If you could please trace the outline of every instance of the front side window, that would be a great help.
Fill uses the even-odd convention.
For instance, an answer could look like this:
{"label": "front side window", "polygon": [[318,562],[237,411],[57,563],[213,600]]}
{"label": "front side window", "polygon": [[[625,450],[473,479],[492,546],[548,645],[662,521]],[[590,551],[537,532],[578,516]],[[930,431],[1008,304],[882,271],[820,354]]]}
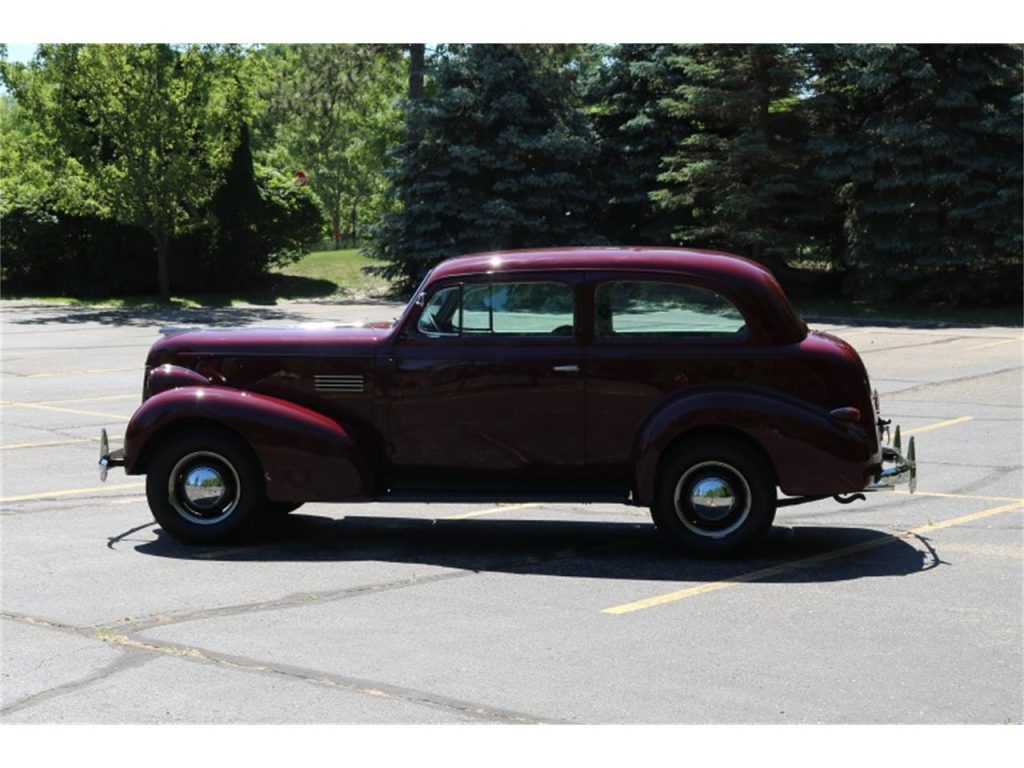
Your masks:
{"label": "front side window", "polygon": [[422,312],[417,326],[420,331],[430,335],[460,335],[468,337],[558,335],[571,336],[573,332],[574,300],[572,288],[567,284],[555,282],[465,284],[443,289],[429,299]]}
{"label": "front side window", "polygon": [[441,289],[428,300],[421,313],[416,327],[420,332],[432,335],[458,335],[459,329],[459,312],[460,286]]}
{"label": "front side window", "polygon": [[744,318],[732,303],[713,291],[686,284],[651,281],[624,281],[599,284],[595,294],[595,334],[599,337],[667,336],[710,337],[737,336],[745,330]]}

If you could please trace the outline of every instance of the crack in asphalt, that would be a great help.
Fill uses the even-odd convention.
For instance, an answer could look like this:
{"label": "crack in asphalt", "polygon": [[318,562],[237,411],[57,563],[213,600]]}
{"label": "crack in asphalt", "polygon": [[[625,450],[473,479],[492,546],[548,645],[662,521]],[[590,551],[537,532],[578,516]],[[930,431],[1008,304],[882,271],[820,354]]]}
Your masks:
{"label": "crack in asphalt", "polygon": [[901,395],[926,389],[951,384],[958,384],[984,378],[1022,370],[1020,365],[974,375],[941,380],[903,389],[895,390],[887,394],[887,398],[896,395]]}

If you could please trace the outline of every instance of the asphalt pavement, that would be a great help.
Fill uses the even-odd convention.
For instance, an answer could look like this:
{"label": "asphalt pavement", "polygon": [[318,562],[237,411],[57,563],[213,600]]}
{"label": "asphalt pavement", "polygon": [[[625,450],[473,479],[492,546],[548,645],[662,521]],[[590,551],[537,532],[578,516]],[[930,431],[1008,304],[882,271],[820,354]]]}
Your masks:
{"label": "asphalt pavement", "polygon": [[645,510],[604,504],[310,504],[245,544],[204,548],[183,545],[164,535],[148,513],[141,480],[114,469],[105,485],[97,477],[98,433],[105,426],[116,444],[140,397],[144,356],[163,325],[265,325],[391,319],[400,309],[390,304],[336,305],[329,302],[150,313],[6,302],[2,304],[0,479],[2,578],[0,723],[689,724],[1020,724],[1024,718],[1022,650],[1022,330],[1002,327],[882,327],[818,322],[857,347],[881,396],[883,412],[917,441],[919,491],[876,495],[846,506],[830,500],[780,510],[769,543],[755,556],[724,561],[683,558],[657,536]]}

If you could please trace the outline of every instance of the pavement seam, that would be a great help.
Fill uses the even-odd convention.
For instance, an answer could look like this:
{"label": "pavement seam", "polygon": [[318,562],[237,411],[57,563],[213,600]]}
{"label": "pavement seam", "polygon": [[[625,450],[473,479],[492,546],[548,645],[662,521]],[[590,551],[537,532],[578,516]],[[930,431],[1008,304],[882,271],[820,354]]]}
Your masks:
{"label": "pavement seam", "polygon": [[[4,716],[83,689],[121,672],[138,667],[149,661],[153,658],[127,648],[119,648],[120,656],[95,672],[82,678],[31,694],[0,708],[0,717]],[[85,639],[98,640],[96,634],[86,629],[26,615],[2,612],[0,618],[55,631]]]}
{"label": "pavement seam", "polygon": [[0,612],[2,618],[99,641],[124,651],[125,655],[89,676],[24,698],[0,709],[1,716],[77,691],[120,672],[137,667],[162,656],[188,660],[246,672],[274,675],[332,688],[463,714],[486,722],[510,724],[554,724],[560,721],[500,708],[492,707],[404,687],[297,666],[277,664],[218,652],[199,647],[158,641],[136,636],[138,630],[122,633],[102,628],[83,628],[20,614]]}
{"label": "pavement seam", "polygon": [[560,722],[537,716],[460,700],[414,689],[292,665],[278,664],[222,653],[199,647],[153,641],[124,635],[104,634],[100,638],[111,644],[247,672],[280,676],[313,684],[446,711],[453,711],[489,722],[535,724]]}
{"label": "pavement seam", "polygon": [[896,395],[905,395],[912,392],[916,392],[927,389],[952,384],[959,384],[975,380],[1007,373],[1020,371],[1022,367],[1018,365],[1011,367],[970,376],[947,379],[923,384],[912,387],[901,389],[888,393],[887,398]]}

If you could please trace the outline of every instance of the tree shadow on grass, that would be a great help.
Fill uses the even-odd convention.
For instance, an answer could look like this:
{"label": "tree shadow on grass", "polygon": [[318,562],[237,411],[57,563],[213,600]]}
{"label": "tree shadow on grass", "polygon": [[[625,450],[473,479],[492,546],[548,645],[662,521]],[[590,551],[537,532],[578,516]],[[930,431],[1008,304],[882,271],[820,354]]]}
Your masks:
{"label": "tree shadow on grass", "polygon": [[579,578],[619,579],[676,582],[713,582],[758,574],[750,581],[783,582],[828,582],[885,576],[904,576],[936,567],[941,561],[923,538],[923,552],[902,539],[871,529],[809,526],[774,528],[763,548],[748,556],[720,559],[706,559],[683,556],[648,523],[619,523],[582,521],[440,520],[378,517],[348,517],[337,520],[296,514],[269,525],[240,542],[215,548],[185,545],[159,531],[159,539],[136,546],[140,553],[166,558],[256,562],[381,562],[415,564],[479,572],[498,572]]}
{"label": "tree shadow on grass", "polygon": [[338,286],[327,280],[277,274],[269,283],[251,290],[228,293],[187,295],[166,301],[147,296],[123,298],[124,306],[99,306],[84,304],[61,304],[42,300],[31,303],[32,296],[4,296],[5,299],[18,298],[19,304],[5,306],[4,323],[8,325],[80,325],[92,323],[113,327],[128,326],[180,325],[218,327],[234,327],[265,323],[280,325],[296,325],[310,320],[300,309],[292,309],[278,302],[287,301],[348,304],[385,305],[396,304],[390,297],[363,298],[350,296],[338,290]]}

